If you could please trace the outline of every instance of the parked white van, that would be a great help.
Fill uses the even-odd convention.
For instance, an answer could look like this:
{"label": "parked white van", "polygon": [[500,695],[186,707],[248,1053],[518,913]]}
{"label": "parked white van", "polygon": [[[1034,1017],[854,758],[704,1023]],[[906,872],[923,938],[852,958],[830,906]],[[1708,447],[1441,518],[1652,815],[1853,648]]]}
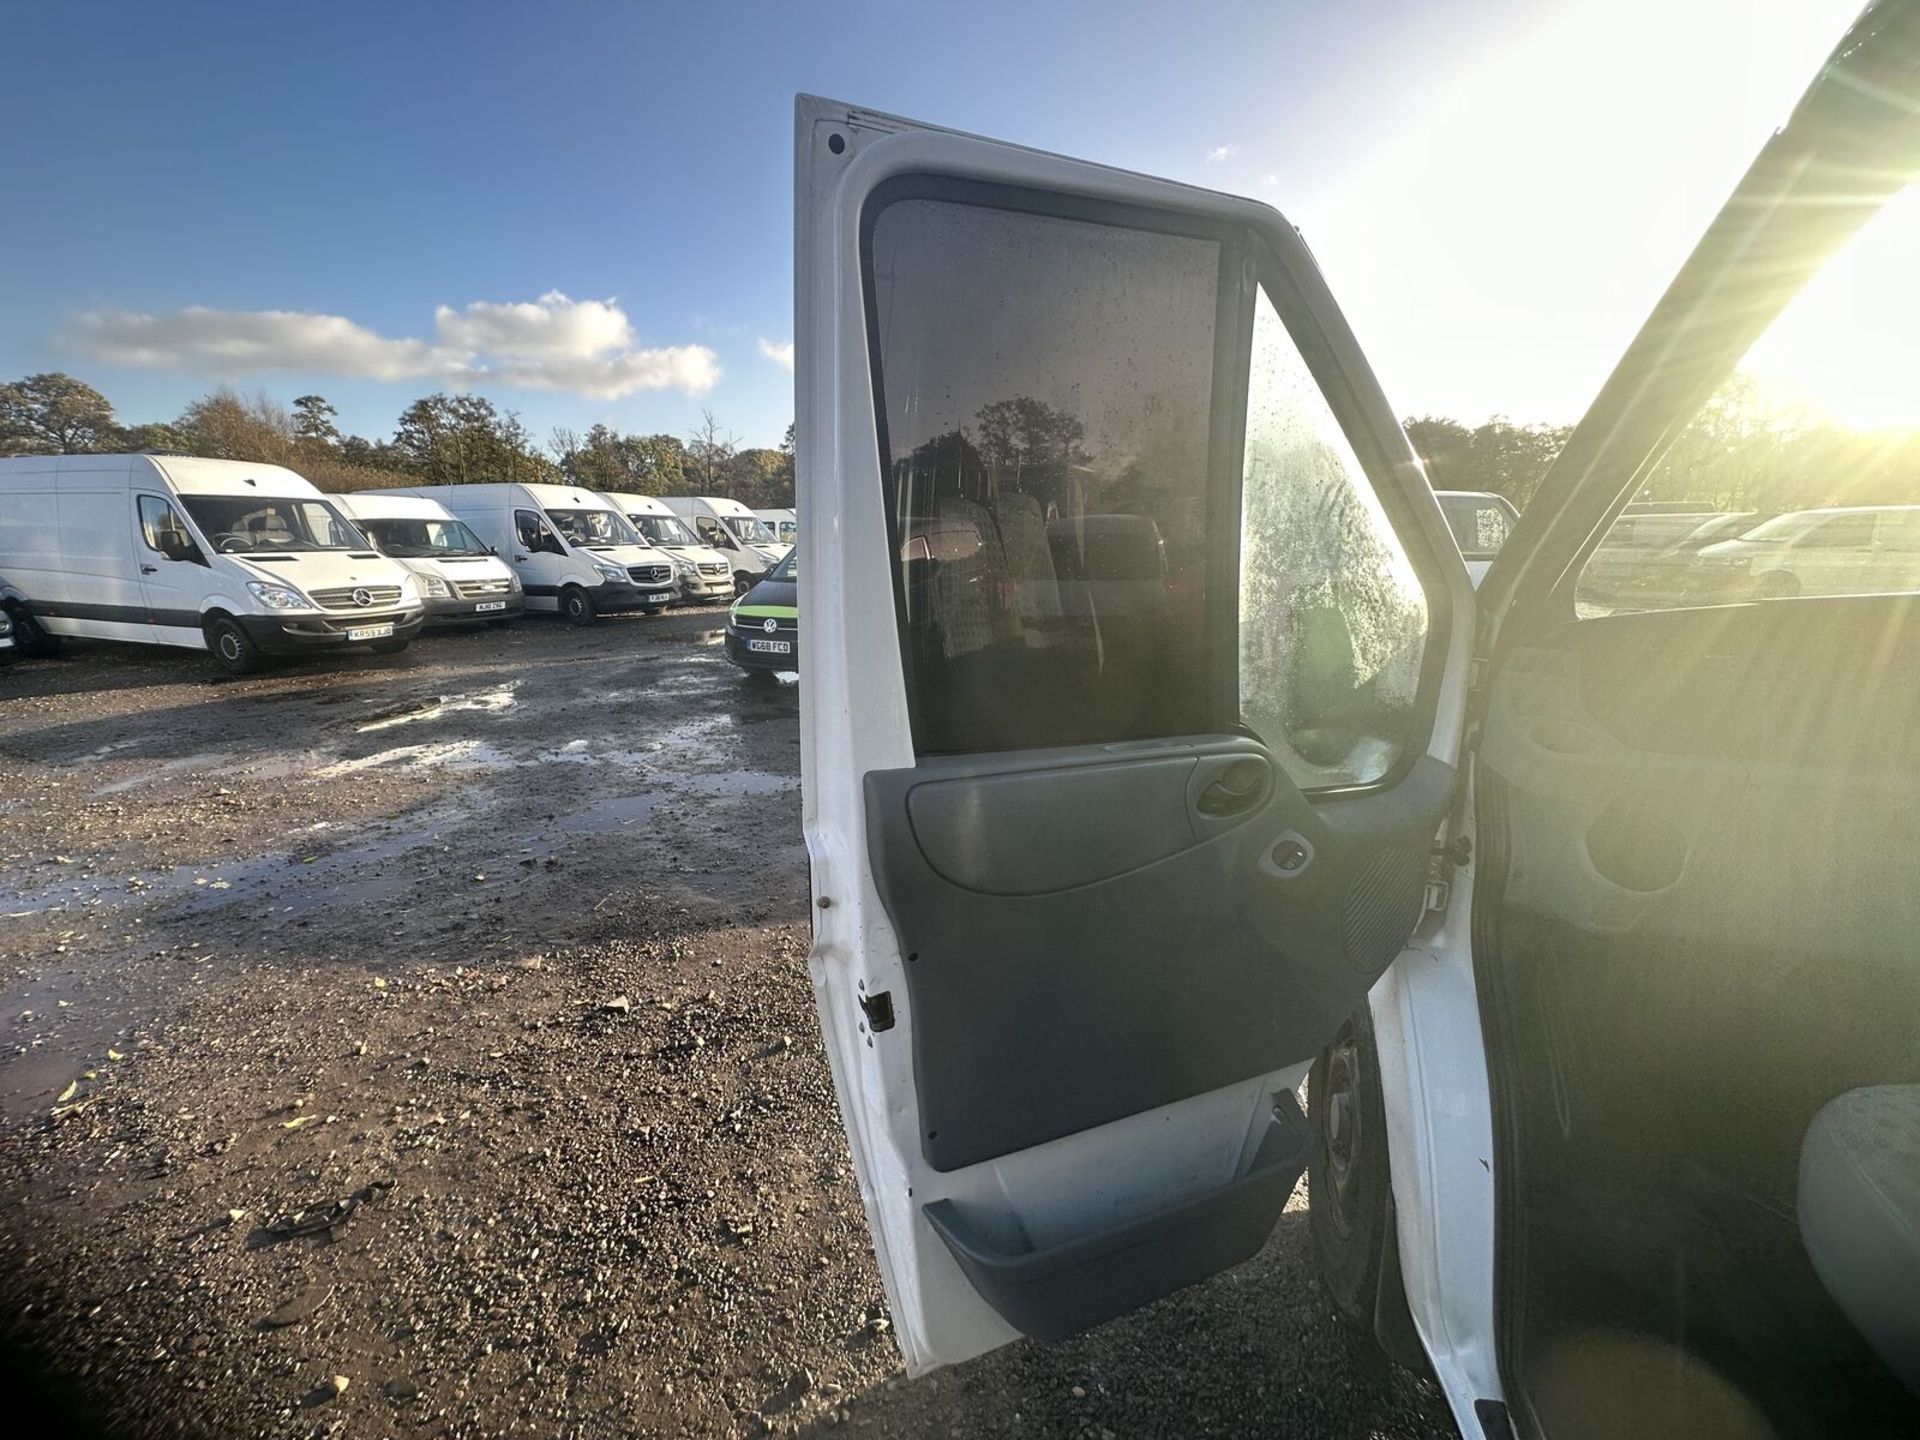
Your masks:
{"label": "parked white van", "polygon": [[388,494],[341,494],[328,497],[380,551],[413,573],[419,583],[428,623],[478,621],[500,623],[522,614],[526,600],[518,577],[470,527],[433,499]]}
{"label": "parked white van", "polygon": [[408,495],[433,499],[469,526],[510,565],[522,584],[527,610],[560,614],[575,626],[589,624],[599,615],[641,610],[652,615],[679,598],[671,557],[647,545],[622,515],[596,492],[571,485],[500,483],[399,488],[360,494]]}
{"label": "parked white van", "polygon": [[797,516],[794,509],[774,508],[770,509],[757,509],[753,512],[774,534],[781,545],[792,547],[797,541]]}
{"label": "parked white van", "polygon": [[734,597],[733,568],[728,556],[701,543],[689,525],[658,499],[628,492],[602,492],[602,497],[619,510],[650,544],[672,556],[677,564],[683,602],[696,603],[730,600]]}
{"label": "parked white van", "polygon": [[247,673],[269,658],[329,649],[404,650],[423,620],[418,584],[406,569],[373,549],[333,503],[300,475],[276,465],[174,456],[86,454],[0,459],[0,570],[22,598],[8,602],[23,649],[42,650],[64,635],[207,649],[229,673]]}
{"label": "parked white van", "polygon": [[726,555],[733,569],[736,588],[742,591],[766,576],[786,553],[771,530],[741,502],[726,497],[700,496],[663,497],[663,504],[692,525],[701,541]]}

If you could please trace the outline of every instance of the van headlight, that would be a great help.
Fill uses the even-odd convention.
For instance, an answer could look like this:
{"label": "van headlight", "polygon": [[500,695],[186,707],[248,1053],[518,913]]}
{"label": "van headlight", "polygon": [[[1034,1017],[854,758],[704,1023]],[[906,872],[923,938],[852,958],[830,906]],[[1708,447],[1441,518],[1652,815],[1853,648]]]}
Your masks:
{"label": "van headlight", "polygon": [[628,581],[629,577],[625,570],[608,562],[596,559],[593,563],[594,567],[606,581],[614,583],[623,583]]}
{"label": "van headlight", "polygon": [[400,594],[400,599],[403,603],[416,601],[420,598],[421,588],[418,578],[411,572],[405,572],[402,577],[399,588]]}
{"label": "van headlight", "polygon": [[516,573],[509,572],[507,579],[509,593],[520,593],[522,586],[519,578]]}
{"label": "van headlight", "polygon": [[419,576],[419,583],[425,596],[429,598],[446,598],[450,593],[447,582],[441,577],[433,575]]}
{"label": "van headlight", "polygon": [[310,601],[297,590],[286,585],[249,579],[246,585],[255,598],[266,607],[275,610],[310,610],[315,608]]}

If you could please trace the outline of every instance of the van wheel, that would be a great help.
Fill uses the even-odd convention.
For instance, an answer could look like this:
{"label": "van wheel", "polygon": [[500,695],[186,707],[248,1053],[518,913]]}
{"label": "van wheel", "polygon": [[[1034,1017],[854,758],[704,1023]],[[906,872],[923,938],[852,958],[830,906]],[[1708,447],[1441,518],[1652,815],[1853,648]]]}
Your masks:
{"label": "van wheel", "polygon": [[736,571],[733,576],[734,582],[734,592],[736,597],[743,596],[757,583],[754,578],[744,572]]}
{"label": "van wheel", "polygon": [[584,589],[576,585],[569,585],[563,589],[559,600],[560,612],[569,624],[575,626],[585,626],[593,623],[596,617],[595,609],[591,598]]}
{"label": "van wheel", "polygon": [[1370,1014],[1363,1003],[1316,1060],[1309,1079],[1308,1114],[1314,1137],[1309,1164],[1309,1231],[1317,1271],[1337,1314],[1345,1323],[1371,1336],[1388,1224],[1389,1175],[1382,1092]]}
{"label": "van wheel", "polygon": [[373,653],[384,655],[392,655],[404,652],[411,643],[412,637],[408,636],[380,640],[371,643],[370,648]]}
{"label": "van wheel", "polygon": [[265,657],[241,626],[230,618],[216,617],[205,623],[204,634],[206,645],[226,674],[237,676],[254,673],[263,667]]}
{"label": "van wheel", "polygon": [[30,658],[52,658],[60,653],[60,638],[46,630],[34,616],[23,607],[15,607],[8,611],[14,623],[16,647],[22,656]]}

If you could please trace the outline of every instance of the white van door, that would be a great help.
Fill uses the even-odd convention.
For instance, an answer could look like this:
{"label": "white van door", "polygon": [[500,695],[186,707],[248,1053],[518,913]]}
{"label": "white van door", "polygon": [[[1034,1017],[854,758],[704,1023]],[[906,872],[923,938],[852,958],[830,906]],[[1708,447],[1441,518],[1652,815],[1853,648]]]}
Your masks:
{"label": "white van door", "polygon": [[564,543],[539,511],[522,507],[512,511],[512,547],[507,557],[520,577],[529,610],[557,611],[560,589],[569,567]]}
{"label": "white van door", "polygon": [[196,648],[205,646],[199,605],[211,577],[208,558],[191,534],[173,499],[156,492],[136,492],[134,549],[142,581],[143,599],[152,636],[157,642]]}
{"label": "white van door", "polygon": [[[1419,467],[1301,239],[1270,207],[803,98],[796,134],[799,523],[812,551],[801,577],[804,820],[815,893],[812,969],[830,1061],[901,1345],[912,1372],[972,1356],[1018,1335],[1061,1337],[1241,1261],[1261,1246],[1307,1161],[1311,1141],[1295,1087],[1422,918],[1431,848],[1455,795],[1473,600],[1465,570]],[[1099,562],[1060,553],[1079,527],[1156,533],[1165,547],[1166,580],[1112,608]]]}

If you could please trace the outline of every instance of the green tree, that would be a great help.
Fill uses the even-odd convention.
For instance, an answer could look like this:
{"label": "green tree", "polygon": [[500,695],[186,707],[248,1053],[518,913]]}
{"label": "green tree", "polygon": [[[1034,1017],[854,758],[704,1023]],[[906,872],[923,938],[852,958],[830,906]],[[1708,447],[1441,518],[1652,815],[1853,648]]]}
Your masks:
{"label": "green tree", "polygon": [[0,388],[0,454],[75,453],[110,450],[121,441],[111,405],[101,393],[76,378],[58,371],[31,375]]}
{"label": "green tree", "polygon": [[533,451],[530,436],[516,414],[499,411],[484,397],[439,393],[416,400],[401,414],[391,448],[404,467],[428,484],[484,483],[538,481],[552,478],[555,466]]}
{"label": "green tree", "polygon": [[296,438],[293,418],[286,409],[262,392],[246,398],[231,388],[222,387],[188,405],[174,426],[193,454],[206,457],[288,465],[296,463]]}
{"label": "green tree", "polygon": [[1474,428],[1444,417],[1420,416],[1402,422],[1434,489],[1488,491],[1504,496],[1523,509],[1571,432],[1571,426],[1519,425],[1499,415]]}
{"label": "green tree", "polygon": [[120,443],[129,451],[139,453],[186,454],[191,452],[191,442],[175,425],[168,422],[152,422],[127,428],[122,432]]}
{"label": "green tree", "polygon": [[737,451],[730,460],[725,473],[726,493],[753,508],[792,508],[794,498],[792,456],[782,450],[755,447]]}
{"label": "green tree", "polygon": [[309,450],[329,450],[339,445],[343,437],[335,422],[337,415],[337,409],[318,394],[307,394],[296,398],[292,403],[293,423],[296,438],[303,448]]}
{"label": "green tree", "polygon": [[685,486],[686,449],[679,439],[669,435],[626,435],[603,424],[597,424],[584,436],[567,429],[555,429],[548,444],[562,472],[575,482],[599,490],[655,495],[683,493]]}

